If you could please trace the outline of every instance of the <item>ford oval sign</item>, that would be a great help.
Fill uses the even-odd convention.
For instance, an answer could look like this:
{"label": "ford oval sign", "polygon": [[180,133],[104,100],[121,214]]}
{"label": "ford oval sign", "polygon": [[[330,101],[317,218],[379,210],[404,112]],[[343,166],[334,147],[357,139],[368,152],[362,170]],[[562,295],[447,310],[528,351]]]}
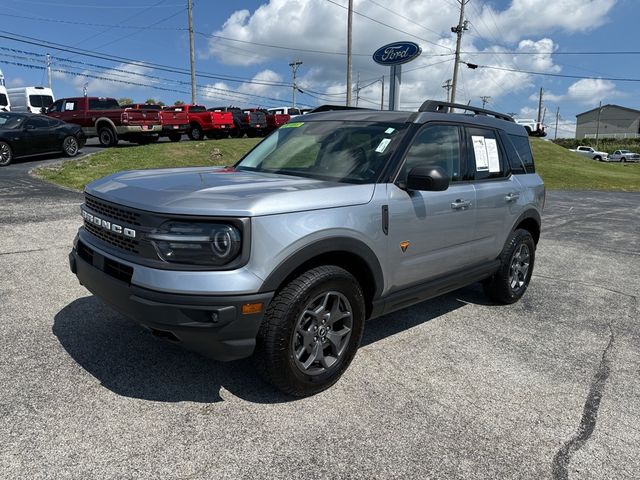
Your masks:
{"label": "ford oval sign", "polygon": [[373,59],[376,63],[387,66],[400,65],[411,61],[420,55],[422,51],[418,44],[411,42],[395,42],[379,48],[373,55]]}

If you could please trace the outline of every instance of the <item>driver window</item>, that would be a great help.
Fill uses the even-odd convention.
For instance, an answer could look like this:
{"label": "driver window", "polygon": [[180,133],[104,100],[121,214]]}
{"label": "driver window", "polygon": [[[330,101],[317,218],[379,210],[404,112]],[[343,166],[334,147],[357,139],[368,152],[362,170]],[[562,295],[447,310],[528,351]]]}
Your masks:
{"label": "driver window", "polygon": [[405,162],[398,177],[401,180],[406,180],[407,175],[413,168],[419,166],[430,167],[439,167],[443,168],[450,178],[451,182],[460,180],[461,176],[460,171],[461,171],[460,136],[459,127],[450,125],[430,125],[418,133],[409,149],[405,158]]}

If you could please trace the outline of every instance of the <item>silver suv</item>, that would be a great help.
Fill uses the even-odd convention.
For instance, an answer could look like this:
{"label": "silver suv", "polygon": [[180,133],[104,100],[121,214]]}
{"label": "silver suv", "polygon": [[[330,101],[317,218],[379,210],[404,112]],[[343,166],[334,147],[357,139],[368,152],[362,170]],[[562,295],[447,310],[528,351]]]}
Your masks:
{"label": "silver suv", "polygon": [[[85,287],[116,309],[159,336],[222,361],[252,356],[264,378],[285,392],[299,396],[317,393],[335,383],[356,355],[366,319],[380,316],[481,280],[489,297],[500,303],[515,303],[524,293],[531,279],[545,193],[543,183],[535,170],[526,130],[507,116],[479,108],[428,101],[416,112],[349,110],[312,113],[292,120],[261,142],[232,168],[191,168],[121,172],[87,185],[82,210],[83,221],[70,256],[71,268]],[[467,113],[449,113],[454,107]]]}

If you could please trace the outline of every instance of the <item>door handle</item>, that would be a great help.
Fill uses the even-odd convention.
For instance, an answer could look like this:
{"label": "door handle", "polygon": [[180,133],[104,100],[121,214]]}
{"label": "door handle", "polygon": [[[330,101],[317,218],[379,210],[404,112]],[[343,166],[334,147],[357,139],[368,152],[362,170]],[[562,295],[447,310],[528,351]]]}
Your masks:
{"label": "door handle", "polygon": [[455,210],[467,209],[471,206],[471,202],[464,200],[458,199],[451,203],[451,208]]}
{"label": "door handle", "polygon": [[504,198],[506,202],[509,202],[517,200],[520,196],[520,194],[515,192],[511,192],[504,197]]}

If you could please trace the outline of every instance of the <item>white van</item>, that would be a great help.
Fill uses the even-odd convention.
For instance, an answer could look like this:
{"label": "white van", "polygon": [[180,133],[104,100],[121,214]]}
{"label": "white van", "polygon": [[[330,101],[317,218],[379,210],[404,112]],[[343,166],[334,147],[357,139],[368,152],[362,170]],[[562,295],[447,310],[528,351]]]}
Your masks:
{"label": "white van", "polygon": [[4,76],[0,69],[0,111],[10,111],[11,107],[6,88]]}
{"label": "white van", "polygon": [[42,113],[42,108],[51,106],[54,101],[54,96],[51,88],[36,86],[29,87],[20,87],[7,89],[7,91],[11,105],[11,110],[17,112],[21,112]]}

